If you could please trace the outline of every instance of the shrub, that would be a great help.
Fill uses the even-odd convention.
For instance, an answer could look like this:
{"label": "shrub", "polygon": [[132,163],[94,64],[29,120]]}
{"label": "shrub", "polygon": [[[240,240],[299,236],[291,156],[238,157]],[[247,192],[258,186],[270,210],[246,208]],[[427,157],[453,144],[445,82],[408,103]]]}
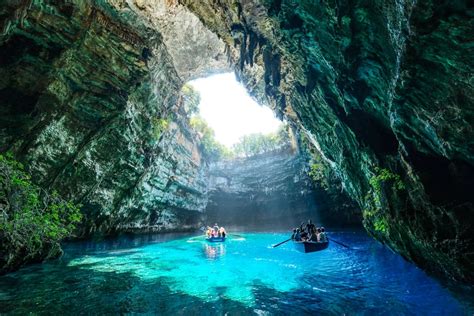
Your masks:
{"label": "shrub", "polygon": [[14,253],[25,253],[34,257],[46,249],[59,249],[59,242],[64,238],[71,236],[76,224],[81,220],[80,206],[70,201],[63,200],[56,191],[49,193],[32,183],[31,178],[25,170],[23,165],[15,160],[12,154],[0,155],[0,252],[4,255],[8,254],[8,259],[0,258],[2,265],[8,265],[11,260],[27,260],[23,258],[15,258]]}
{"label": "shrub", "polygon": [[212,128],[208,126],[207,122],[203,118],[199,116],[193,116],[190,120],[190,124],[193,129],[200,134],[200,140],[202,151],[204,156],[211,161],[217,161],[222,158],[229,158],[233,156],[232,152],[223,145],[218,142],[215,138],[215,134]]}
{"label": "shrub", "polygon": [[267,134],[256,133],[248,135],[241,137],[238,143],[233,146],[234,155],[249,157],[274,151],[280,150],[290,145],[290,137],[288,133],[288,126],[282,125],[279,130],[275,133],[271,133]]}
{"label": "shrub", "polygon": [[181,93],[182,95],[185,108],[185,112],[190,116],[198,113],[199,111],[199,105],[201,100],[200,93],[194,89],[194,87],[189,84],[185,84],[182,88]]}
{"label": "shrub", "polygon": [[158,140],[159,140],[162,134],[167,130],[169,125],[169,121],[165,118],[158,118],[156,117],[152,119],[153,134],[155,139]]}
{"label": "shrub", "polygon": [[375,167],[375,174],[369,179],[369,183],[372,189],[367,194],[365,198],[365,208],[363,212],[365,219],[371,221],[375,230],[379,232],[386,233],[388,229],[388,224],[383,211],[383,190],[385,185],[387,190],[389,188],[395,191],[400,191],[405,189],[405,185],[398,174],[396,174],[385,168]]}

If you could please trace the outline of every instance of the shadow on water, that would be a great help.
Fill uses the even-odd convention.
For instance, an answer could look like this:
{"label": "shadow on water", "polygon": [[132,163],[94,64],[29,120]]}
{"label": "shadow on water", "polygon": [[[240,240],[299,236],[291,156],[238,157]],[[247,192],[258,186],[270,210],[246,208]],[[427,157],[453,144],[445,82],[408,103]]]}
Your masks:
{"label": "shadow on water", "polygon": [[178,292],[171,291],[165,284],[166,280],[159,279],[148,281],[139,278],[130,273],[102,272],[88,270],[61,264],[46,264],[33,266],[0,278],[0,314],[26,314],[30,313],[55,315],[102,314],[125,314],[136,313],[178,315],[200,314],[204,313],[213,314],[224,314],[224,312],[236,312],[246,314],[251,314],[253,310],[237,302],[224,298],[212,303]]}

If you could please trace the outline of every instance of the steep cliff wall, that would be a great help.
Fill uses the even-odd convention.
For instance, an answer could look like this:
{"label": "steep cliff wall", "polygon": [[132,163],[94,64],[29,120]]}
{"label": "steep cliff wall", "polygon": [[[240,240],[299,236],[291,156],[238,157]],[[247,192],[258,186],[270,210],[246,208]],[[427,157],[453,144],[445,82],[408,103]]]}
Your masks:
{"label": "steep cliff wall", "polygon": [[[211,164],[209,172],[209,201],[206,211],[207,219],[209,223],[217,222],[221,225],[243,227],[250,229],[291,228],[310,218],[318,224],[337,226],[360,223],[360,216],[345,216],[345,212],[341,210],[341,200],[335,201],[331,200],[326,192],[314,186],[312,179],[308,175],[308,162],[304,157],[287,149],[282,151],[271,152],[247,158],[241,158]],[[353,209],[346,209],[352,215],[358,212],[356,206],[352,205]],[[339,208],[339,212],[333,212],[332,208]]]}
{"label": "steep cliff wall", "polygon": [[223,2],[182,0],[202,21],[228,44],[230,57],[238,74],[251,93],[290,121],[302,131],[342,181],[344,188],[364,211],[364,224],[369,232],[407,258],[426,268],[460,279],[474,280],[473,252],[474,204],[472,192],[474,175],[473,85],[472,78],[473,61],[470,49],[474,19],[472,3],[465,1],[256,1]]}
{"label": "steep cliff wall", "polygon": [[[165,30],[160,23],[167,22],[156,18],[152,23],[143,17],[140,8],[115,1],[105,2],[74,1],[62,2],[38,1],[7,1],[0,9],[1,24],[0,51],[0,151],[12,150],[25,164],[37,183],[46,188],[56,189],[64,196],[83,204],[84,220],[82,234],[87,235],[97,232],[182,230],[197,226],[199,217],[206,204],[205,166],[199,152],[196,136],[192,135],[180,103],[179,94],[183,81],[193,74],[203,74],[198,61],[214,60],[209,70],[226,68],[225,59],[218,59],[224,48],[215,35],[205,29],[198,19],[189,13],[176,14],[182,23],[169,24]],[[188,48],[197,43],[211,46],[190,64],[182,61]],[[180,32],[191,34],[200,41],[189,41],[184,45],[172,34]],[[168,46],[171,40],[172,55]]]}

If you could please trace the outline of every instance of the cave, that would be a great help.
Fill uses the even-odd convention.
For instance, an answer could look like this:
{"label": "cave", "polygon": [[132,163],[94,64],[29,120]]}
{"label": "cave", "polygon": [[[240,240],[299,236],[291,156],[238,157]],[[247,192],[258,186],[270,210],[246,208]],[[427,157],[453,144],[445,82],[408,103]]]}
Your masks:
{"label": "cave", "polygon": [[[335,230],[354,229],[354,241],[361,240],[382,252],[381,258],[405,258],[395,267],[402,270],[413,263],[452,291],[463,303],[443,309],[433,301],[431,312],[451,314],[473,312],[471,284],[474,280],[472,179],[474,167],[474,131],[471,40],[474,9],[469,2],[363,1],[191,1],[187,0],[25,1],[6,0],[0,9],[0,185],[0,242],[0,274],[9,273],[31,263],[57,258],[62,252],[60,242],[65,242],[65,254],[75,253],[74,243],[84,243],[86,249],[119,249],[128,243],[144,243],[194,232],[217,221],[238,232],[266,226],[289,230],[310,218]],[[287,123],[292,145],[278,151],[227,160],[210,158],[203,135],[191,125],[186,84],[193,80],[231,71],[254,99]],[[298,278],[274,268],[289,280],[287,286],[271,278],[258,279],[265,269],[247,262],[256,274],[239,271],[251,280],[242,288],[231,289],[214,279],[212,301],[198,294],[199,283],[182,283],[181,299],[196,312],[221,304],[216,313],[234,312],[253,313],[258,300],[271,301],[265,294],[289,293],[291,304],[298,302]],[[136,285],[146,290],[138,296],[148,303],[146,278],[154,273],[139,274],[150,268],[138,261],[139,271],[117,268],[129,288]],[[92,277],[110,279],[113,290],[121,293],[120,278],[111,274],[97,256]],[[103,313],[141,313],[137,300],[116,295],[121,309],[101,309]],[[231,242],[228,247],[203,245],[206,261],[233,255]],[[332,313],[390,312],[363,304],[346,310],[340,306],[344,294]],[[87,260],[76,257],[68,261],[67,270],[87,278]],[[0,312],[31,312],[31,306],[22,305],[16,301],[1,303]],[[305,292],[308,297],[319,299],[309,311],[329,310],[327,298]],[[59,220],[58,208],[77,205],[76,216]],[[72,231],[67,235],[64,229],[46,230],[41,227],[56,220]],[[269,314],[290,312],[284,305],[275,302],[275,309],[258,309]],[[18,276],[42,278],[26,266]],[[158,286],[163,293],[177,293],[177,289],[164,283]],[[158,275],[163,281],[174,267],[165,266]],[[9,274],[0,278],[0,290],[11,283]],[[27,220],[50,217],[37,225],[27,225]],[[33,213],[43,198],[46,212]],[[407,311],[397,298],[393,298],[400,314]],[[161,312],[173,310],[163,302]],[[120,267],[119,257],[109,259]],[[311,272],[301,270],[301,280]],[[65,223],[74,220],[74,230]],[[206,275],[195,274],[207,283]],[[282,263],[294,269],[292,261]],[[83,281],[68,279],[72,285]]]}

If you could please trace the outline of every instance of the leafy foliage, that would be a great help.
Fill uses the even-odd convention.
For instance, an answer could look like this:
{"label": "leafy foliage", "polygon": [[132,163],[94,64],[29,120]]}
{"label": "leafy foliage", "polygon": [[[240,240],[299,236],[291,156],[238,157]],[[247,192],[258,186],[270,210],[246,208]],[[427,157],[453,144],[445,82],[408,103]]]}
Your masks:
{"label": "leafy foliage", "polygon": [[215,134],[213,128],[209,127],[206,121],[202,117],[198,116],[193,116],[190,120],[190,124],[193,129],[200,134],[201,138],[201,144],[204,156],[208,158],[211,161],[217,161],[222,158],[232,157],[232,152],[223,145],[218,142],[215,138]]}
{"label": "leafy foliage", "polygon": [[185,110],[187,114],[191,116],[191,115],[196,114],[199,112],[199,108],[200,100],[201,100],[199,92],[194,89],[190,84],[185,84],[182,88],[181,93],[185,107]]}
{"label": "leafy foliage", "polygon": [[280,128],[279,132],[268,134],[252,134],[241,137],[240,141],[230,149],[218,142],[215,138],[215,134],[213,130],[201,116],[195,115],[190,120],[191,127],[201,135],[201,143],[204,155],[212,161],[217,161],[221,159],[232,159],[239,156],[242,157],[249,157],[260,154],[266,153],[272,151],[279,150],[289,145],[289,136],[285,127]]}
{"label": "leafy foliage", "polygon": [[0,155],[0,248],[4,254],[24,251],[29,254],[34,254],[45,248],[54,246],[58,249],[60,240],[71,235],[77,223],[81,221],[80,205],[62,199],[56,191],[48,193],[31,182],[31,178],[25,170],[23,165],[15,160],[11,153]]}
{"label": "leafy foliage", "polygon": [[388,169],[384,168],[375,167],[375,171],[376,173],[369,181],[370,184],[374,190],[379,194],[382,188],[382,184],[387,182],[391,182],[393,183],[393,187],[397,190],[401,190],[405,189],[405,185],[401,179],[399,175],[392,172]]}
{"label": "leafy foliage", "polygon": [[247,135],[241,137],[239,142],[233,146],[233,150],[237,156],[243,156],[248,157],[265,153],[282,149],[289,145],[290,139],[287,128],[286,126],[282,126],[276,133],[264,134],[259,133]]}
{"label": "leafy foliage", "polygon": [[329,169],[327,165],[323,163],[321,157],[319,156],[313,156],[313,160],[311,164],[310,165],[310,170],[308,174],[312,179],[315,183],[319,184],[323,189],[328,190],[330,186],[329,181],[330,177],[332,174],[332,170]]}
{"label": "leafy foliage", "polygon": [[366,207],[363,212],[365,218],[373,223],[375,231],[386,233],[388,229],[388,224],[383,212],[383,192],[384,186],[387,186],[395,191],[400,191],[405,189],[405,185],[398,174],[396,174],[385,168],[375,167],[375,175],[370,178],[369,182],[371,189],[366,196],[365,201]]}
{"label": "leafy foliage", "polygon": [[169,125],[169,121],[165,118],[153,118],[152,120],[153,134],[156,140],[159,140],[161,136],[167,129]]}

